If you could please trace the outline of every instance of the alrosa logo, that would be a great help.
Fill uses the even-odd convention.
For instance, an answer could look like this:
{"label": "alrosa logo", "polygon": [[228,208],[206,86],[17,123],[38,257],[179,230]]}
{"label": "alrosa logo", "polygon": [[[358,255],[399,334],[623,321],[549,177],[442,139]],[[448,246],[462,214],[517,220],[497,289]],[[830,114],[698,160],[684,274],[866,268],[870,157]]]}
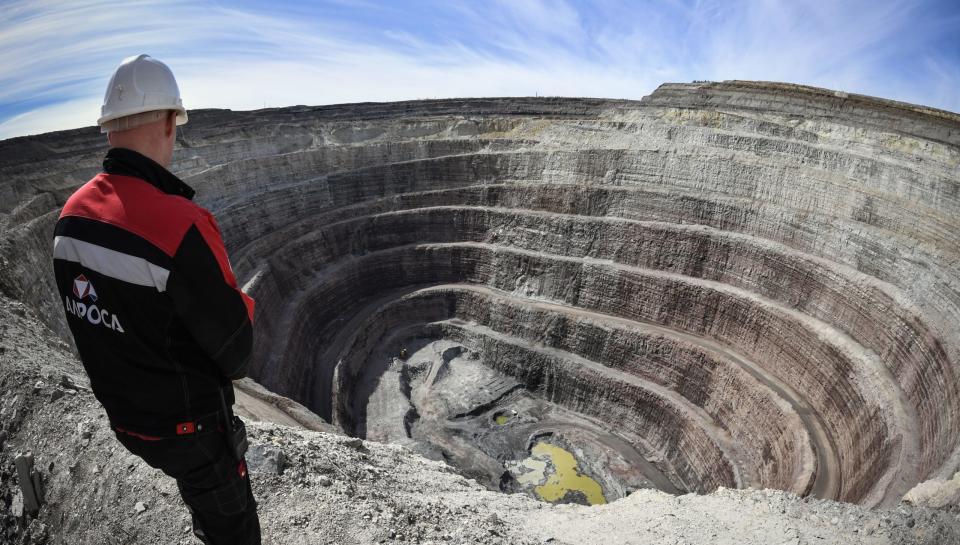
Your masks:
{"label": "alrosa logo", "polygon": [[93,302],[97,302],[97,294],[93,286],[83,274],[81,274],[73,281],[73,292],[75,296],[81,300],[89,296]]}
{"label": "alrosa logo", "polygon": [[[117,316],[105,309],[101,309],[95,304],[98,298],[97,293],[92,284],[82,273],[81,274],[73,280],[73,293],[80,301],[75,300],[65,295],[65,307],[67,312],[94,325],[100,325],[121,333],[125,333]],[[82,301],[88,298],[92,303],[88,305]]]}

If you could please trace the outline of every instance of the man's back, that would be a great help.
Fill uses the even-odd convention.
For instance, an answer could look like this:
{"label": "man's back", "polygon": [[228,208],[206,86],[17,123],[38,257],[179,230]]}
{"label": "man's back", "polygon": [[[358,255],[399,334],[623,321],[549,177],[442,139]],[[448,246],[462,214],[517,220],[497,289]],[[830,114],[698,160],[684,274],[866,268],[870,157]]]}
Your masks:
{"label": "man's back", "polygon": [[261,542],[259,520],[244,456],[247,443],[244,424],[231,410],[234,400],[231,380],[245,375],[252,350],[253,300],[239,290],[216,222],[209,212],[191,202],[194,190],[170,172],[178,127],[188,120],[173,73],[164,63],[143,54],[125,58],[110,79],[98,123],[111,145],[100,173],[67,200],[54,232],[54,266],[59,295],[82,362],[90,378],[92,390],[106,410],[118,441],[130,452],[174,479],[191,516],[195,535],[208,545],[257,545]]}
{"label": "man's back", "polygon": [[[237,288],[215,221],[208,212],[190,201],[193,190],[147,157],[129,150],[114,148],[108,154],[102,172],[77,191],[65,204],[55,231],[54,263],[57,282],[69,324],[94,391],[113,423],[134,430],[148,431],[201,417],[220,409],[220,388],[225,378],[243,376],[251,352],[253,301]],[[232,403],[232,388],[226,388],[227,402]]]}

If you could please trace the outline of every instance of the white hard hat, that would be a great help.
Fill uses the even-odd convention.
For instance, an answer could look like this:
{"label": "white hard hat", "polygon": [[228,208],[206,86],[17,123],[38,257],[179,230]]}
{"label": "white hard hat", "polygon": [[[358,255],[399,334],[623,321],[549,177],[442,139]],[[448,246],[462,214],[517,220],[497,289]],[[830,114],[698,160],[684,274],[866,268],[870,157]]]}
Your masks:
{"label": "white hard hat", "polygon": [[[101,127],[101,132],[131,128],[162,117],[159,111],[172,110],[177,111],[177,126],[187,123],[187,113],[182,104],[177,83],[171,70],[164,63],[145,54],[125,58],[113,75],[108,85],[101,111],[101,116],[97,122]],[[147,112],[158,112],[155,114],[139,115]]]}

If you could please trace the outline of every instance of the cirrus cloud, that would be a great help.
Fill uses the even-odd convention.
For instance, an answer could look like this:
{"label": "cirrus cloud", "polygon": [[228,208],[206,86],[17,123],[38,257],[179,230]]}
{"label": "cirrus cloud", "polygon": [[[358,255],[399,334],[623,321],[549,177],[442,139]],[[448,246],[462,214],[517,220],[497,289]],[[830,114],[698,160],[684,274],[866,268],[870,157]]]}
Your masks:
{"label": "cirrus cloud", "polygon": [[960,7],[953,2],[784,0],[653,0],[640,2],[539,0],[380,2],[352,0],[253,2],[150,0],[117,3],[98,0],[6,2],[0,20],[0,138],[92,125],[109,75],[124,56],[145,52],[167,62],[177,75],[188,108],[254,109],[266,106],[397,100],[437,97],[535,95],[590,96],[639,99],[664,81],[755,79],[786,81],[886,97],[960,112]]}

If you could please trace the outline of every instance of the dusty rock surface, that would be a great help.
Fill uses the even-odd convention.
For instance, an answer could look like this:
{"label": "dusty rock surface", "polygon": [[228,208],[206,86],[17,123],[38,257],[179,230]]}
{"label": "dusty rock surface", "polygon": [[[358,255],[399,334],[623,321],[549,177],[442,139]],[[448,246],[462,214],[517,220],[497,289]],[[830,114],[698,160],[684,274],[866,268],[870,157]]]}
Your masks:
{"label": "dusty rock surface", "polygon": [[[252,448],[282,453],[286,468],[280,473],[263,466],[252,473],[266,543],[283,544],[457,543],[504,544],[714,543],[745,544],[947,544],[960,540],[960,519],[946,512],[905,506],[879,511],[825,500],[804,499],[779,491],[718,490],[711,494],[674,496],[651,490],[640,491],[611,505],[592,507],[544,504],[521,494],[508,495],[490,491],[443,462],[424,459],[401,446],[366,441],[267,422],[250,423]],[[77,373],[79,365],[64,344],[36,335],[44,326],[24,306],[4,298],[0,313],[5,328],[0,347],[0,404],[6,436],[0,455],[0,543],[130,544],[141,543],[196,543],[188,531],[189,518],[172,481],[125,451],[105,424],[104,413]],[[45,503],[37,518],[13,516],[12,506],[18,485],[13,474],[13,454],[31,449],[45,486]],[[75,377],[75,388],[59,387],[64,375]]]}

